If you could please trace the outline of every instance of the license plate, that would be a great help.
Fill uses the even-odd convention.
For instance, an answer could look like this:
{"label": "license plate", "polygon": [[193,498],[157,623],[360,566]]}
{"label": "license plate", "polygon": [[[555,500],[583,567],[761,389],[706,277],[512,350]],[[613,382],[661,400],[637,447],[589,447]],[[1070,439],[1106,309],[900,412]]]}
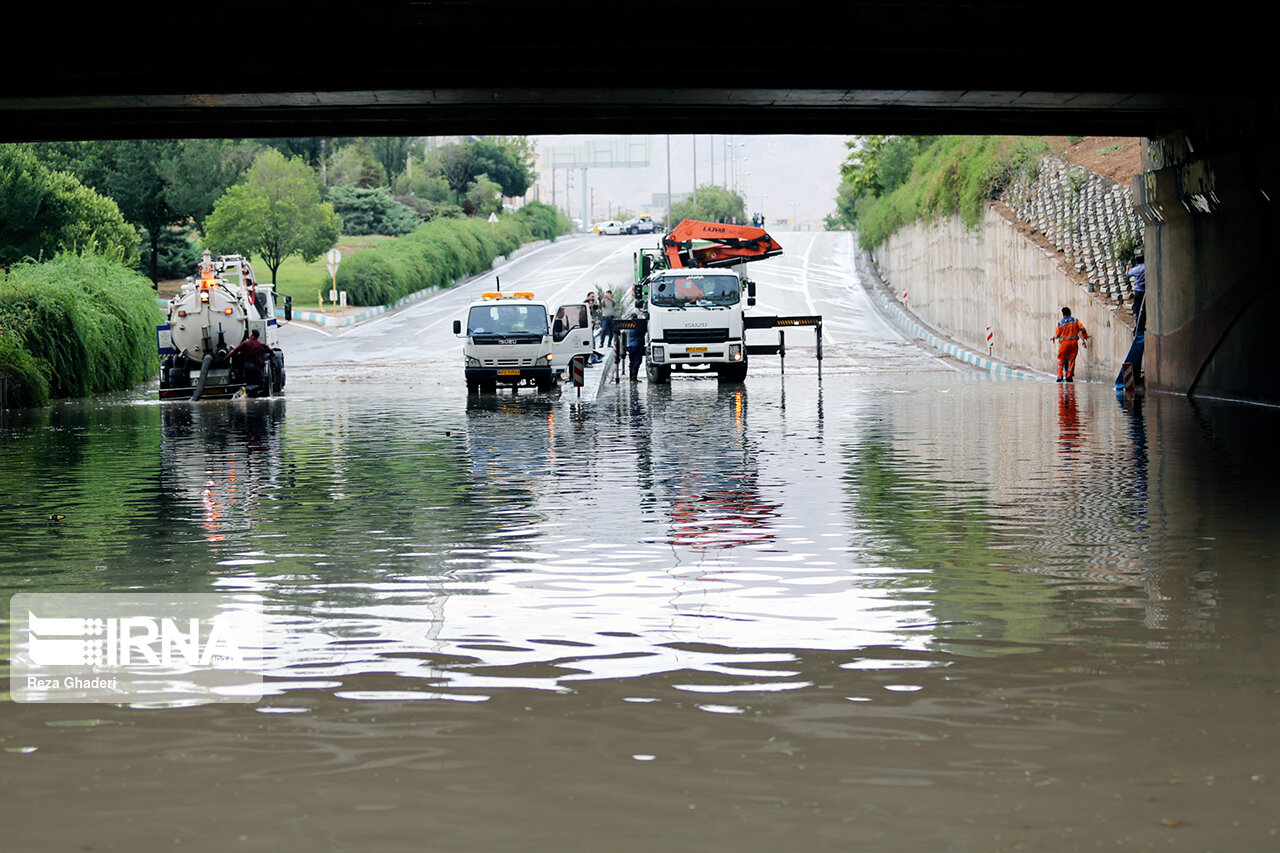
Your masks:
{"label": "license plate", "polygon": [[707,352],[708,347],[688,347],[686,352],[693,353],[703,353]]}
{"label": "license plate", "polygon": [[499,376],[519,376],[521,372],[519,369],[501,369],[497,371]]}

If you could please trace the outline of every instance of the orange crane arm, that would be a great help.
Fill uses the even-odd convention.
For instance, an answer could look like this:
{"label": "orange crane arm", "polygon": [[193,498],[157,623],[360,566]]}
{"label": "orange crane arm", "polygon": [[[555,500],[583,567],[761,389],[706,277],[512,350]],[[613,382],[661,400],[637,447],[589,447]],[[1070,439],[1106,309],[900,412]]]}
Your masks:
{"label": "orange crane arm", "polygon": [[[670,268],[727,266],[746,261],[762,260],[782,253],[782,248],[763,228],[706,222],[685,219],[663,238],[663,249]],[[694,247],[694,240],[711,241],[706,245]]]}

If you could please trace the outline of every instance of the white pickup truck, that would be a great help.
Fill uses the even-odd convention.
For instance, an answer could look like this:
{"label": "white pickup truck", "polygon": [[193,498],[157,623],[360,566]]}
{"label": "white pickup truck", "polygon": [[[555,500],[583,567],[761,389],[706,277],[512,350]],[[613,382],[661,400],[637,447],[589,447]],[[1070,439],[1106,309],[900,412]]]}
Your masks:
{"label": "white pickup truck", "polygon": [[464,370],[468,394],[493,393],[499,385],[512,387],[531,386],[544,393],[556,387],[574,357],[589,359],[593,351],[591,316],[585,303],[559,306],[553,318],[544,302],[536,300],[531,292],[497,292],[485,292],[480,299],[469,306],[466,321],[454,320],[453,333],[464,339]]}

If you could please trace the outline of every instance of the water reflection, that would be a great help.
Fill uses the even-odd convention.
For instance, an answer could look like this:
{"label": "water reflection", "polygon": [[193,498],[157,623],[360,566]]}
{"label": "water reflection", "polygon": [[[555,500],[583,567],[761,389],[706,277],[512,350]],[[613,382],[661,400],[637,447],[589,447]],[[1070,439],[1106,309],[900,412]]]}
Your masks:
{"label": "water reflection", "polygon": [[[285,416],[285,400],[277,399],[217,401],[212,405],[161,405],[160,486],[169,519],[197,523],[209,543],[225,542],[230,531],[249,531],[263,520],[262,502],[278,496],[283,468],[281,429]],[[192,514],[183,518],[183,509]]]}
{"label": "water reflection", "polygon": [[[858,815],[856,826],[932,826],[953,838],[972,796],[1037,797],[1040,810],[1089,811],[1098,768],[1119,760],[1157,779],[1214,776],[1222,804],[1254,796],[1251,758],[1276,746],[1269,684],[1277,659],[1275,457],[1262,451],[1276,416],[1164,398],[1117,402],[1108,389],[971,382],[846,385],[824,397],[809,379],[763,377],[737,389],[696,381],[611,394],[591,406],[545,395],[469,400],[365,391],[211,406],[93,405],[10,418],[3,435],[1,584],[7,589],[223,589],[263,594],[279,634],[266,668],[266,700],[249,709],[210,707],[136,719],[126,707],[94,711],[116,740],[48,724],[79,721],[55,708],[1,706],[0,729],[7,761],[60,754],[55,763],[23,767],[30,790],[55,797],[79,750],[99,763],[132,754],[174,795],[161,801],[169,815],[199,786],[179,756],[204,756],[202,784],[240,785],[267,808],[238,812],[236,824],[270,837],[293,790],[337,816],[357,790],[372,804],[397,804],[406,784],[465,814],[475,793],[499,785],[503,811],[540,825],[526,803],[536,790],[566,795],[569,777],[626,797],[652,789],[694,791],[699,809],[772,803],[769,823],[719,822],[718,836],[745,850],[770,826],[848,838],[841,816]],[[392,832],[417,837],[419,811],[393,809]],[[584,821],[601,812],[559,796],[559,809]],[[1152,751],[1150,733],[1204,750]],[[213,731],[241,744],[234,760],[220,759]],[[137,808],[104,791],[102,807],[135,818]],[[1231,738],[1206,724],[1231,706]],[[791,797],[828,804],[822,814],[792,810]],[[195,813],[182,821],[217,834],[217,821]],[[629,780],[624,769],[644,765],[652,775]],[[519,843],[494,828],[494,843]],[[1160,789],[1167,804],[1184,789]]]}
{"label": "water reflection", "polygon": [[748,423],[747,390],[741,386],[716,387],[714,394],[683,395],[674,403],[668,386],[655,389],[647,397],[653,429],[649,430],[639,452],[642,486],[652,492],[660,506],[665,506],[670,521],[666,543],[702,552],[772,542],[775,538],[774,521],[779,515],[779,503],[765,499],[759,484],[758,447],[752,438]]}

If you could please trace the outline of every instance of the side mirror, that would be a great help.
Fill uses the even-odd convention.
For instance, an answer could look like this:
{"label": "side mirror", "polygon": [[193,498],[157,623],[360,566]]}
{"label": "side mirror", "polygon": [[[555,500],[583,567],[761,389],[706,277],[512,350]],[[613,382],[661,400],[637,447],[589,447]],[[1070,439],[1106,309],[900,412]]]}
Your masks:
{"label": "side mirror", "polygon": [[564,323],[562,317],[556,317],[552,325],[553,337],[557,340],[562,339],[565,333]]}
{"label": "side mirror", "polygon": [[284,316],[286,321],[292,321],[292,295],[285,295],[284,300]]}
{"label": "side mirror", "polygon": [[746,303],[748,307],[753,307],[756,303],[756,298],[753,296],[748,296]]}
{"label": "side mirror", "polygon": [[461,335],[461,320],[454,320],[452,325],[453,329],[453,333],[456,335]]}
{"label": "side mirror", "polygon": [[747,293],[749,297],[753,299],[756,295],[756,282],[749,280],[747,282]]}

